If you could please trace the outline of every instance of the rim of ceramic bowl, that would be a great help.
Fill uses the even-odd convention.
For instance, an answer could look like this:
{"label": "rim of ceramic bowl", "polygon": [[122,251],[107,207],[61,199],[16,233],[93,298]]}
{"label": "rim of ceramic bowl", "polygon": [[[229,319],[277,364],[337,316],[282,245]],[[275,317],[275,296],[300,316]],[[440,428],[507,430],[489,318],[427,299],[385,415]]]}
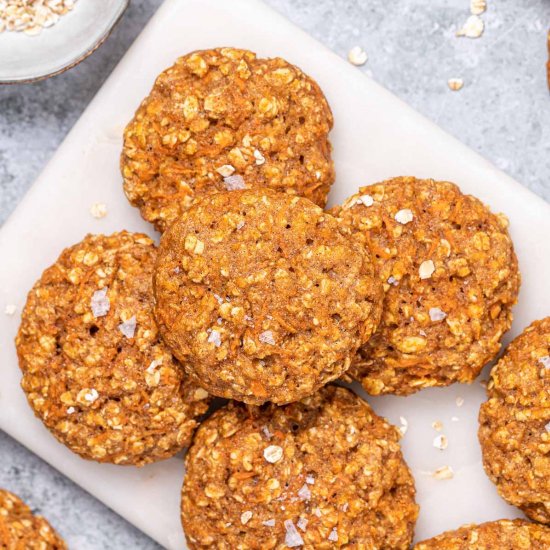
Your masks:
{"label": "rim of ceramic bowl", "polygon": [[63,73],[78,65],[92,54],[107,40],[129,6],[130,0],[123,0],[120,5],[111,22],[103,34],[86,49],[64,65],[50,72],[38,74],[34,76],[27,76],[19,78],[8,78],[4,79],[0,78],[0,85],[6,85],[27,84],[47,79]]}

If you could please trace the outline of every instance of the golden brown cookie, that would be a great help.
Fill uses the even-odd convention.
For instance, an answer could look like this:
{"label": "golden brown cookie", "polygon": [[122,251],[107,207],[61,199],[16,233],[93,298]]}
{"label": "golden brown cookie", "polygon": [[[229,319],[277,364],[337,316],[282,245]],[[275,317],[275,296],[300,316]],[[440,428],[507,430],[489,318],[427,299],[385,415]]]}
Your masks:
{"label": "golden brown cookie", "polygon": [[449,385],[454,382],[471,382],[486,363],[495,357],[499,350],[502,336],[510,327],[512,318],[511,307],[516,303],[520,281],[516,257],[507,229],[506,217],[492,214],[478,199],[462,193],[453,183],[402,177],[362,188],[342,205],[332,210],[346,229],[370,249],[375,259],[385,292],[382,321],[377,332],[361,350],[357,360],[348,373],[362,384],[366,391],[374,395],[388,393],[407,395],[425,387]]}
{"label": "golden brown cookie", "polygon": [[0,488],[0,548],[7,550],[66,550],[66,544],[43,516],[34,515],[29,507],[13,493]]}
{"label": "golden brown cookie", "polygon": [[146,235],[121,232],[110,236],[89,235],[81,242],[63,251],[55,264],[47,269],[28,295],[16,341],[19,362],[23,373],[22,386],[35,413],[59,440],[82,457],[102,462],[141,465],[172,456],[188,444],[198,419],[208,408],[207,392],[187,380],[182,369],[160,338],[152,312],[152,272],[157,250]]}
{"label": "golden brown cookie", "polygon": [[268,187],[280,191],[304,196],[321,206],[325,205],[328,192],[334,180],[334,172],[328,135],[333,123],[331,111],[319,86],[299,69],[280,58],[258,59],[253,52],[233,48],[220,48],[193,52],[180,58],[158,77],[149,95],[143,102],[125,131],[121,167],[126,195],[133,205],[139,207],[143,218],[153,223],[162,232],[199,196],[214,191],[247,187]]}
{"label": "golden brown cookie", "polygon": [[382,291],[369,254],[340,231],[335,219],[308,200],[265,189],[227,192],[208,196],[197,202],[162,236],[154,278],[157,320],[163,337],[192,377],[213,395],[259,404],[269,400],[279,404],[295,401],[312,393],[321,386],[338,377],[347,369],[359,346],[367,341],[379,322]]}
{"label": "golden brown cookie", "polygon": [[186,459],[186,473],[182,494],[182,522],[190,549],[278,549],[298,547],[308,550],[320,550],[344,547],[384,550],[404,550],[409,548],[418,512],[413,478],[401,454],[398,430],[376,415],[366,402],[344,387],[328,386],[304,400],[281,407],[270,404],[260,408],[233,403],[218,411],[199,428]]}
{"label": "golden brown cookie", "polygon": [[449,531],[428,540],[418,543],[413,550],[548,550],[550,546],[550,528],[521,520],[500,520],[476,525],[466,525],[454,531]]}
{"label": "golden brown cookie", "polygon": [[484,467],[489,477],[496,485],[501,496],[511,504],[519,507],[533,520],[550,524],[550,316],[532,324],[509,345],[505,353],[492,370],[487,392],[489,400],[481,405],[479,419],[480,425],[478,434],[482,449]]}

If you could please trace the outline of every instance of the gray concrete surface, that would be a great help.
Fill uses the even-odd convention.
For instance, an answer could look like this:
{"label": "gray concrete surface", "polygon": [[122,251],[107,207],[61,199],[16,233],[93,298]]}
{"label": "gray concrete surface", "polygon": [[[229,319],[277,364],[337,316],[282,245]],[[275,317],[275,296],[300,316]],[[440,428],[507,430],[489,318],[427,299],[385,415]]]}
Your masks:
{"label": "gray concrete surface", "polygon": [[[414,107],[537,193],[550,201],[550,99],[546,82],[546,31],[550,25],[550,0],[487,0],[489,8],[484,17],[486,28],[483,37],[474,40],[454,37],[454,32],[468,17],[469,0],[266,0],[275,8],[342,56],[353,46],[360,45],[368,52],[369,60],[361,69]],[[161,2],[157,0],[134,0],[123,19],[106,44],[90,58],[69,72],[39,84],[0,88],[0,224],[7,218],[114,66]],[[0,485],[19,493],[35,509],[44,513],[68,540],[70,547],[78,550],[107,549],[153,549],[159,546],[4,434],[0,434]],[[461,77],[466,84],[460,92],[449,92],[446,81],[449,77]]]}

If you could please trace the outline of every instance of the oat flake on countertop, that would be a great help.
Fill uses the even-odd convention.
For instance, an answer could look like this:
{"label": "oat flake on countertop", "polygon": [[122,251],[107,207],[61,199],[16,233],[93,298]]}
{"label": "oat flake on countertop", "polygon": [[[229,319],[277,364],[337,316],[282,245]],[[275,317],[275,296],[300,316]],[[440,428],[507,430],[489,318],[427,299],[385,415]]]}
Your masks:
{"label": "oat flake on countertop", "polygon": [[454,476],[454,472],[451,466],[443,466],[433,471],[432,475],[435,479],[442,480],[448,480],[453,478]]}
{"label": "oat flake on countertop", "polygon": [[11,316],[15,314],[17,307],[13,304],[7,304],[5,307],[4,311],[6,315]]}
{"label": "oat flake on countertop", "polygon": [[449,89],[453,91],[458,91],[462,89],[464,84],[464,83],[463,79],[459,78],[449,78],[447,82]]}
{"label": "oat flake on countertop", "polygon": [[99,203],[94,203],[90,208],[90,212],[93,217],[97,219],[99,219],[104,218],[107,214],[107,207],[105,203],[101,203],[97,202]]}
{"label": "oat flake on countertop", "polygon": [[4,31],[12,31],[23,32],[29,36],[34,36],[40,34],[43,28],[47,28],[52,26],[58,21],[60,17],[66,14],[73,9],[76,0],[0,0],[0,33]]}
{"label": "oat flake on countertop", "polygon": [[460,37],[475,38],[479,38],[483,34],[484,30],[484,23],[482,19],[477,15],[471,15],[467,20],[461,29],[457,30],[456,36]]}
{"label": "oat flake on countertop", "polygon": [[485,12],[487,7],[486,0],[471,0],[470,3],[470,10],[471,14],[475,15],[479,15]]}
{"label": "oat flake on countertop", "polygon": [[355,46],[349,50],[348,55],[348,61],[355,66],[359,66],[363,65],[367,62],[368,56],[366,52],[359,46]]}

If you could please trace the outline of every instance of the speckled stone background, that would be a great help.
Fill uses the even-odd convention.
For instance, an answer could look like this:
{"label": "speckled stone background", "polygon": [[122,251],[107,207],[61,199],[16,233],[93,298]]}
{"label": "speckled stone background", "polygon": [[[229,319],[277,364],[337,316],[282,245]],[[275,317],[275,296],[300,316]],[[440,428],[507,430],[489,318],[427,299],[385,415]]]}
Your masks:
{"label": "speckled stone background", "polygon": [[[546,81],[546,32],[550,26],[550,0],[487,0],[489,10],[482,16],[487,29],[480,39],[455,38],[455,31],[469,16],[469,0],[266,0],[275,8],[343,57],[352,46],[361,45],[370,57],[360,69],[544,198],[550,201],[550,99]],[[134,0],[107,43],[90,58],[69,72],[38,84],[0,88],[0,224],[7,218],[100,86],[158,6],[161,0]],[[36,510],[45,514],[64,536],[72,549],[157,549],[157,545],[49,466],[0,432],[0,485],[18,493]],[[451,92],[446,85],[450,77],[463,78],[465,85],[460,92]]]}

